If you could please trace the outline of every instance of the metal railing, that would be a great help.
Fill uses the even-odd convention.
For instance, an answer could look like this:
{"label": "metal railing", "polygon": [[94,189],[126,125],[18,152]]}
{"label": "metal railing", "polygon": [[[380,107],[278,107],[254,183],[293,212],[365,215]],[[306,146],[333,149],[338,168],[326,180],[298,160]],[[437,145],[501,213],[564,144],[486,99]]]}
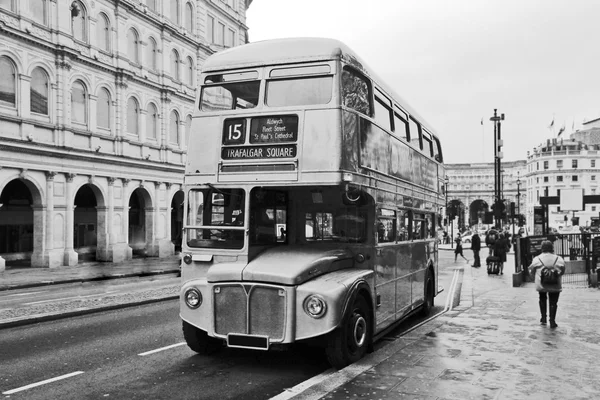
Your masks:
{"label": "metal railing", "polygon": [[[574,262],[569,264],[575,268],[584,269],[579,272],[567,272],[563,277],[562,284],[579,285],[586,284],[591,286],[591,275],[596,273],[597,264],[600,260],[597,256],[594,255],[593,246],[594,238],[600,237],[600,233],[572,233],[568,234],[562,234],[542,236],[532,236],[519,239],[516,245],[515,268],[517,273],[522,272],[526,281],[532,281],[532,277],[528,276],[529,272],[527,267],[531,264],[533,258],[541,253],[540,245],[542,240],[551,240],[554,244],[554,254],[560,256],[567,262]],[[576,261],[581,261],[581,264],[577,265]]]}

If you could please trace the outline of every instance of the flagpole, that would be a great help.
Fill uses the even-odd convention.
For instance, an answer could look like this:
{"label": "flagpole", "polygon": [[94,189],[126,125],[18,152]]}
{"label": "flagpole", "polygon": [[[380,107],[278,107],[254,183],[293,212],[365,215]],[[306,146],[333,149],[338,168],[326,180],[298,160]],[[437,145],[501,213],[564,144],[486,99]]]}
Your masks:
{"label": "flagpole", "polygon": [[482,163],[485,163],[485,126],[483,123],[483,117],[481,120],[482,139],[482,153],[481,151],[482,157]]}

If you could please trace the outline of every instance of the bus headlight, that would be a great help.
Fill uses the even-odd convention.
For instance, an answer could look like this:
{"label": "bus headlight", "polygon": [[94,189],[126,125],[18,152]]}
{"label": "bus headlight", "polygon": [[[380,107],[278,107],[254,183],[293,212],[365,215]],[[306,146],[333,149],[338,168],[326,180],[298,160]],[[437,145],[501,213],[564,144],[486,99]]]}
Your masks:
{"label": "bus headlight", "polygon": [[192,261],[192,255],[190,253],[186,253],[183,257],[183,260],[186,264],[190,264]]}
{"label": "bus headlight", "polygon": [[321,318],[325,314],[327,307],[325,301],[320,297],[316,295],[312,295],[307,297],[304,303],[304,309],[306,313],[310,316],[314,318]]}
{"label": "bus headlight", "polygon": [[194,288],[190,288],[185,292],[184,299],[186,304],[189,308],[194,309],[198,308],[202,303],[202,296],[200,292],[196,289]]}

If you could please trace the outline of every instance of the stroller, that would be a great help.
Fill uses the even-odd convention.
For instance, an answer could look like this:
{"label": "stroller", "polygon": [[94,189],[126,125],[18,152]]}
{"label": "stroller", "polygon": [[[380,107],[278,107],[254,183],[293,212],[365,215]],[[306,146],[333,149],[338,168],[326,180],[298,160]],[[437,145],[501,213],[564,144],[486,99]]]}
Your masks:
{"label": "stroller", "polygon": [[487,270],[488,275],[490,274],[494,274],[498,275],[500,271],[500,266],[499,257],[495,256],[496,255],[491,255],[486,258]]}

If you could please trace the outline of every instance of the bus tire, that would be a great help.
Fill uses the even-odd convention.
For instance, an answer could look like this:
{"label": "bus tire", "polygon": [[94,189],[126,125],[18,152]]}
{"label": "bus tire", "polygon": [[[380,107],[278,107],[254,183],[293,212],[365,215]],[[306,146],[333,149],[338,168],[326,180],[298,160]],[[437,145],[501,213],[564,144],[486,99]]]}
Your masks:
{"label": "bus tire", "polygon": [[423,305],[420,314],[423,318],[429,316],[434,306],[434,299],[435,295],[434,291],[434,280],[432,275],[429,271],[426,273],[425,292],[425,296]]}
{"label": "bus tire", "polygon": [[341,326],[329,334],[327,342],[326,351],[328,361],[335,369],[341,369],[361,359],[366,353],[372,341],[372,315],[369,307],[364,297],[359,295],[354,302],[351,309],[344,318]]}
{"label": "bus tire", "polygon": [[196,327],[184,321],[182,321],[183,336],[189,348],[199,354],[204,355],[208,355],[213,354],[222,348],[223,344],[221,340],[213,338],[208,336],[207,332]]}

